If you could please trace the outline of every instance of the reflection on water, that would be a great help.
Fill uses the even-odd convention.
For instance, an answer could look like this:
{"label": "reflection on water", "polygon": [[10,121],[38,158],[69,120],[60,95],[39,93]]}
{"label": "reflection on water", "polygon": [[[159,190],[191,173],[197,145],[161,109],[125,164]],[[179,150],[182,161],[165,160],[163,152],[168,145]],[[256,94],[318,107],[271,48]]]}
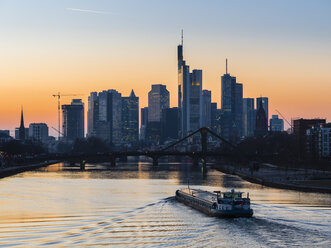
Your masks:
{"label": "reflection on water", "polygon": [[[0,247],[18,246],[25,247],[37,246],[76,247],[108,246],[137,247],[159,246],[166,247],[286,247],[290,246],[305,247],[331,247],[331,199],[329,194],[306,193],[268,188],[246,182],[235,176],[227,175],[211,169],[203,173],[200,168],[192,169],[190,164],[180,163],[162,163],[154,170],[149,162],[141,163],[129,162],[120,164],[115,168],[100,165],[87,165],[85,170],[60,164],[56,164],[33,172],[28,172],[0,180]],[[250,193],[254,212],[254,218],[220,219],[209,217],[174,200],[175,189],[186,187],[188,179],[192,188],[197,187],[209,190],[236,188]]]}

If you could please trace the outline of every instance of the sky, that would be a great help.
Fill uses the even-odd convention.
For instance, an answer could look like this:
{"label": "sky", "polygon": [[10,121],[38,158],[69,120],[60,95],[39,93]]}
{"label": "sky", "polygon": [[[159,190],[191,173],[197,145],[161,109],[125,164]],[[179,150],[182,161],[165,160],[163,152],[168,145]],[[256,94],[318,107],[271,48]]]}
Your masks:
{"label": "sky", "polygon": [[[57,101],[52,95],[58,92],[69,95],[75,94],[74,98],[82,98],[87,110],[87,98],[91,91],[99,91],[116,88],[124,96],[128,96],[132,88],[140,99],[140,108],[148,105],[147,94],[153,84],[166,84],[170,94],[170,106],[177,107],[177,46],[180,42],[181,29],[184,29],[184,58],[192,69],[203,69],[203,88],[212,91],[212,99],[220,108],[221,89],[220,78],[225,72],[225,58],[229,60],[229,73],[244,85],[244,97],[269,97],[269,115],[276,114],[277,108],[290,122],[292,118],[326,118],[331,122],[331,14],[331,1],[325,0],[193,0],[121,0],[117,1],[93,0],[47,0],[0,0],[0,129],[8,129],[12,131],[19,126],[21,105],[24,109],[25,125],[37,122],[46,122],[50,128],[51,134],[56,135],[50,127],[57,127]],[[72,97],[62,97],[62,104],[69,104]]]}

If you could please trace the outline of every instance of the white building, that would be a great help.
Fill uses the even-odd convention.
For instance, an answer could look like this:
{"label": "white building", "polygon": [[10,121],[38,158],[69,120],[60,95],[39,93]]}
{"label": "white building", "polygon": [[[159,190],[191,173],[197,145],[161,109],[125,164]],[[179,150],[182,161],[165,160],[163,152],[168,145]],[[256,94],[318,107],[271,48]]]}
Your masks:
{"label": "white building", "polygon": [[47,124],[43,123],[31,123],[29,126],[29,139],[31,139],[35,141],[39,141],[43,143],[45,143],[48,141],[49,131]]}

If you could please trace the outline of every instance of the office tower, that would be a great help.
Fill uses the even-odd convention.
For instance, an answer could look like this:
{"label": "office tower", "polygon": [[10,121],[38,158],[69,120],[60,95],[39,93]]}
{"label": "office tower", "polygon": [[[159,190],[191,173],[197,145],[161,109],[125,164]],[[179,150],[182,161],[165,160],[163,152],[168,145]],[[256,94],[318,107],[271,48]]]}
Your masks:
{"label": "office tower", "polygon": [[19,140],[20,140],[24,141],[26,136],[25,131],[24,123],[23,112],[23,107],[21,110],[21,117],[19,131]]}
{"label": "office tower", "polygon": [[178,139],[179,124],[178,119],[178,108],[168,108],[162,110],[161,127],[161,139],[163,142],[167,140],[168,139]]}
{"label": "office tower", "polygon": [[189,131],[193,132],[194,131],[195,131],[201,127],[201,122],[200,117],[202,113],[202,103],[201,99],[202,85],[202,70],[194,70],[189,74],[191,75],[189,104],[190,102],[189,109],[189,119],[190,123],[189,126]]}
{"label": "office tower", "polygon": [[160,142],[161,138],[161,120],[162,110],[168,108],[169,108],[169,91],[167,90],[165,85],[157,84],[159,85],[152,85],[152,89],[151,90],[148,94],[148,121],[146,133],[148,141],[155,144]]}
{"label": "office tower", "polygon": [[84,138],[84,104],[81,99],[73,99],[70,105],[62,105],[62,121],[63,139],[66,141],[75,141],[76,139],[80,139]]}
{"label": "office tower", "polygon": [[267,122],[269,122],[268,107],[268,98],[266,97],[259,97],[256,99],[257,105],[256,109],[258,110],[260,106],[261,103],[263,107],[266,114]]}
{"label": "office tower", "polygon": [[200,117],[202,109],[201,106],[202,77],[202,70],[193,70],[191,74],[189,67],[183,58],[183,34],[182,36],[182,41],[180,45],[179,44],[177,49],[178,67],[178,109],[179,113],[180,133],[180,137],[186,136],[190,131],[194,131],[200,127]]}
{"label": "office tower", "polygon": [[212,102],[211,105],[211,130],[215,132],[216,131],[216,127],[217,113],[217,104],[216,102]]}
{"label": "office tower", "polygon": [[273,132],[279,132],[284,130],[284,123],[283,119],[279,119],[278,116],[279,115],[272,115],[272,118],[270,120],[270,131]]}
{"label": "office tower", "polygon": [[94,92],[92,92],[89,98],[88,125],[89,137],[94,136],[106,141],[110,142],[114,145],[120,145],[122,138],[122,99],[121,94],[115,90],[105,90],[97,94]]}
{"label": "office tower", "polygon": [[98,93],[96,92],[91,92],[89,97],[88,98],[88,102],[87,121],[87,137],[96,136],[95,131],[96,123],[98,119],[99,114],[98,109],[99,111],[99,106]]}
{"label": "office tower", "polygon": [[254,108],[254,98],[243,98],[243,125],[244,129],[243,134],[245,137],[249,137],[254,136],[255,125],[256,117],[256,112]]}
{"label": "office tower", "polygon": [[139,99],[135,94],[133,90],[132,89],[130,96],[128,97],[122,97],[122,138],[125,143],[130,144],[137,144],[139,139]]}
{"label": "office tower", "polygon": [[48,141],[49,131],[47,124],[43,123],[31,123],[29,126],[29,137],[31,140],[40,142],[45,143]]}
{"label": "office tower", "polygon": [[140,136],[140,140],[144,141],[146,138],[146,132],[148,120],[148,107],[143,107],[145,108],[141,108],[141,119]]}
{"label": "office tower", "polygon": [[202,110],[200,122],[201,122],[200,126],[202,127],[206,127],[210,128],[212,127],[211,122],[211,109],[212,105],[211,100],[211,91],[205,90],[204,91],[203,89],[201,99],[202,97],[202,104],[201,108]]}
{"label": "office tower", "polygon": [[169,92],[166,88],[166,85],[156,84],[158,85],[152,85],[152,89],[151,90],[148,94],[148,122],[160,122],[161,120],[161,114],[163,109],[168,108],[169,108]]}
{"label": "office tower", "polygon": [[259,106],[256,115],[256,121],[255,132],[255,136],[263,136],[267,134],[268,132],[268,123],[265,110],[264,109],[262,102],[262,100],[261,98],[256,100],[259,102],[260,100],[260,103],[256,106]]}
{"label": "office tower", "polygon": [[232,142],[236,143],[243,134],[243,85],[236,82],[236,77],[232,77],[227,71],[227,59],[226,62],[226,73],[221,78],[221,106],[222,110],[221,127],[221,133],[222,137]]}

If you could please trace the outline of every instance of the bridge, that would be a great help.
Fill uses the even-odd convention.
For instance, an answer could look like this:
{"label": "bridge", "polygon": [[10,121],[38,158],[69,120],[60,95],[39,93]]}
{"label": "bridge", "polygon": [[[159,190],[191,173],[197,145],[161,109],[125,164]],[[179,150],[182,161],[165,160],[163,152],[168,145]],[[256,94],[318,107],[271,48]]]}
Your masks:
{"label": "bridge", "polygon": [[[222,158],[229,157],[242,157],[246,155],[239,150],[236,146],[231,143],[218,135],[206,127],[203,127],[183,138],[159,150],[153,151],[146,150],[144,151],[123,151],[103,153],[91,154],[70,154],[50,155],[48,159],[71,162],[72,163],[79,163],[82,165],[88,161],[102,160],[103,161],[110,161],[111,166],[116,166],[116,160],[119,158],[126,158],[130,156],[143,156],[150,157],[153,161],[153,166],[158,166],[158,162],[159,158],[167,156],[183,156],[189,157],[193,160],[193,165],[197,166],[201,160],[203,166],[206,167],[207,158],[214,157]],[[181,144],[196,134],[200,134],[201,142],[201,151],[180,151],[174,150],[175,146]],[[209,134],[215,137],[223,143],[232,148],[232,152],[228,153],[224,153],[217,151],[212,151],[208,150],[207,136]]]}

